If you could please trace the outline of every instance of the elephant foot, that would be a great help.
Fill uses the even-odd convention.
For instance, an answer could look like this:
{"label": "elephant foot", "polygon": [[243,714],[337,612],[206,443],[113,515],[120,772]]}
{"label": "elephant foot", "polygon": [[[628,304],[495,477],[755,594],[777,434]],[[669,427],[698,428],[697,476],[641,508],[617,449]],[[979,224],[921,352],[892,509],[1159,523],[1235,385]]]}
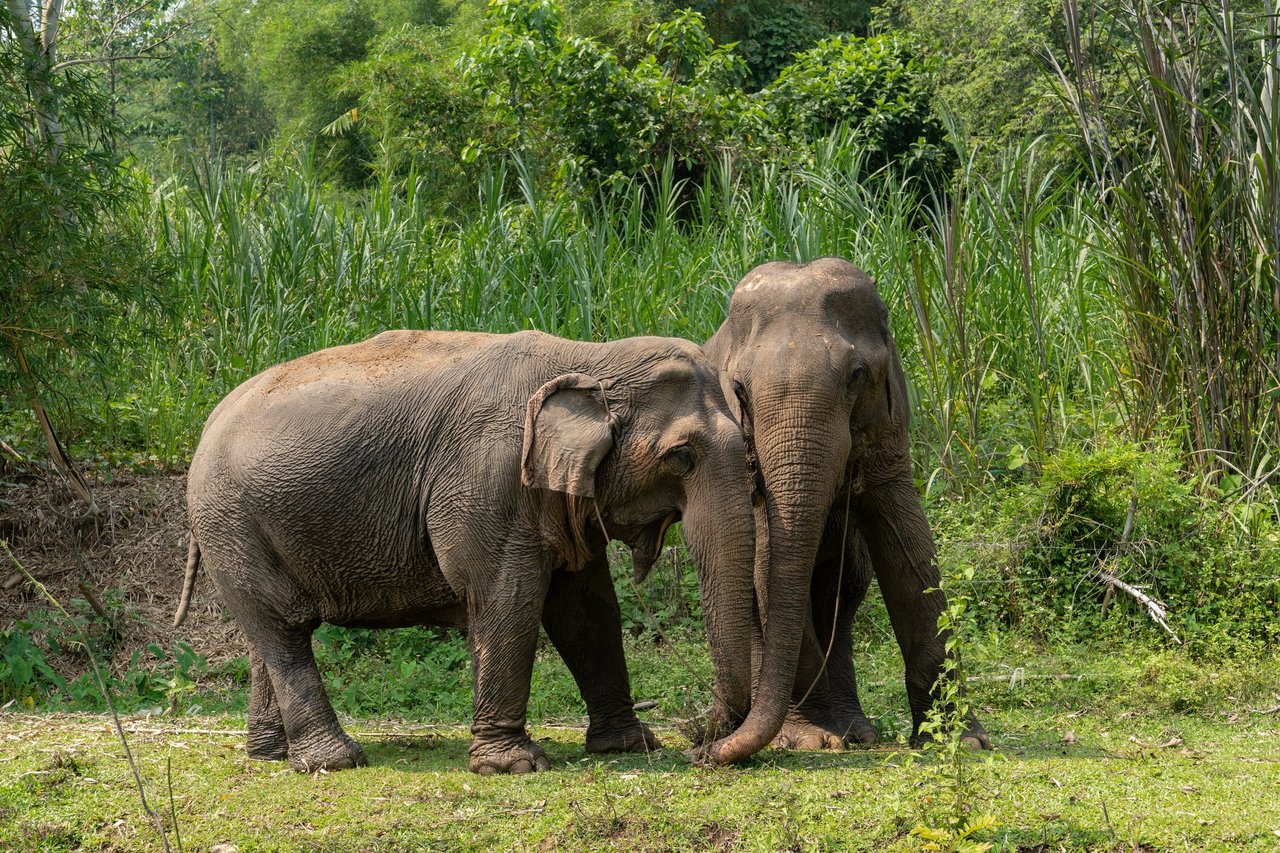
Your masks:
{"label": "elephant foot", "polygon": [[297,772],[313,773],[323,770],[329,772],[365,766],[368,762],[362,747],[343,732],[339,731],[290,743],[288,754],[289,765]]}
{"label": "elephant foot", "polygon": [[472,772],[485,776],[500,774],[519,774],[543,771],[551,767],[543,750],[526,735],[514,742],[508,741],[489,743],[474,741],[470,749],[469,768]]}
{"label": "elephant foot", "polygon": [[975,719],[971,718],[961,738],[961,743],[971,749],[992,750],[993,746],[985,728]]}
{"label": "elephant foot", "polygon": [[846,745],[851,746],[863,746],[867,747],[879,744],[880,740],[879,732],[864,715],[856,714],[850,722],[844,738]]}
{"label": "elephant foot", "polygon": [[845,745],[844,738],[835,731],[833,726],[817,723],[807,719],[793,710],[788,715],[779,733],[772,742],[773,747],[784,749],[808,751],[843,749]]}
{"label": "elephant foot", "polygon": [[644,723],[634,717],[629,721],[620,725],[600,726],[591,725],[588,730],[585,743],[586,751],[590,753],[625,752],[647,752],[661,749],[661,742]]}
{"label": "elephant foot", "polygon": [[[960,738],[961,745],[974,750],[992,750],[993,746],[989,737],[984,728],[975,720],[971,720]],[[912,749],[921,748],[931,739],[917,732],[911,738],[909,743]]]}

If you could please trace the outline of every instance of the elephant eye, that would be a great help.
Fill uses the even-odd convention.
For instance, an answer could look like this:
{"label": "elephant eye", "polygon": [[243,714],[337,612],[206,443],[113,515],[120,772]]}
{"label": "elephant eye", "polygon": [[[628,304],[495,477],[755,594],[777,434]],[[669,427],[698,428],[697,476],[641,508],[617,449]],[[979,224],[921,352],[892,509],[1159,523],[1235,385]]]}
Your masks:
{"label": "elephant eye", "polygon": [[695,462],[695,454],[693,448],[687,444],[683,444],[672,449],[664,455],[663,462],[668,471],[677,476],[685,476],[693,470]]}
{"label": "elephant eye", "polygon": [[741,406],[745,409],[748,407],[746,388],[740,379],[736,378],[732,380],[732,388]]}
{"label": "elephant eye", "polygon": [[864,365],[857,365],[851,370],[847,385],[850,390],[855,390],[861,385],[866,376],[866,369]]}

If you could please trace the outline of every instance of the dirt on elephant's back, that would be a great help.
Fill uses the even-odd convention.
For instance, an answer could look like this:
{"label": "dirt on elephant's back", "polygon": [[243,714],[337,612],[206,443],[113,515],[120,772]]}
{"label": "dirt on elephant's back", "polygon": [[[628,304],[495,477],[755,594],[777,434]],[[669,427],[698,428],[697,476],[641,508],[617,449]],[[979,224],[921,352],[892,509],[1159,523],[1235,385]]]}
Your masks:
{"label": "dirt on elephant's back", "polygon": [[[248,653],[240,629],[223,612],[211,583],[201,572],[187,619],[179,629],[171,626],[179,598],[187,546],[185,475],[110,473],[88,478],[101,512],[96,521],[87,516],[84,504],[56,477],[12,470],[0,473],[0,539],[6,540],[21,565],[73,614],[89,616],[99,609],[109,618],[114,671],[127,670],[132,654],[154,642],[170,654],[178,640],[184,640],[213,664]],[[40,642],[52,605],[21,574],[6,555],[0,554],[0,630],[10,629],[20,620],[30,622],[35,639]],[[48,660],[65,675],[79,674],[86,664],[72,655],[55,655]]]}

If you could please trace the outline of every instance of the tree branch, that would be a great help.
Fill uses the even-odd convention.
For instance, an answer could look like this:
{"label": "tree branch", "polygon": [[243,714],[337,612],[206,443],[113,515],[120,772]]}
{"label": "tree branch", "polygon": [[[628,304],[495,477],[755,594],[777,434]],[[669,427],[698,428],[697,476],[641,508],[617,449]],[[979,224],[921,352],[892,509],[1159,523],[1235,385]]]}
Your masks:
{"label": "tree branch", "polygon": [[[107,63],[117,61],[142,60],[149,59],[171,59],[172,55],[155,56],[151,52],[171,40],[179,34],[194,25],[194,21],[176,27],[164,35],[141,48],[135,53],[131,54],[109,55],[71,59],[60,62],[54,65],[51,70],[57,72],[69,67],[94,63]],[[103,44],[109,48],[110,39]]]}
{"label": "tree branch", "polygon": [[134,54],[88,57],[62,61],[53,67],[53,71],[57,72],[75,66],[120,61],[154,59],[171,59],[173,55],[155,55],[147,53]]}
{"label": "tree branch", "polygon": [[[1095,569],[1097,578],[1108,585],[1108,594],[1118,589],[1134,597],[1147,611],[1151,618],[1167,632],[1177,644],[1181,645],[1182,641],[1167,623],[1167,613],[1164,606],[1137,588],[1123,581],[1105,569],[1108,559],[1100,559]],[[1116,550],[1121,551],[1127,546],[1133,527],[1138,501],[1137,494],[1131,496],[1123,529]]]}

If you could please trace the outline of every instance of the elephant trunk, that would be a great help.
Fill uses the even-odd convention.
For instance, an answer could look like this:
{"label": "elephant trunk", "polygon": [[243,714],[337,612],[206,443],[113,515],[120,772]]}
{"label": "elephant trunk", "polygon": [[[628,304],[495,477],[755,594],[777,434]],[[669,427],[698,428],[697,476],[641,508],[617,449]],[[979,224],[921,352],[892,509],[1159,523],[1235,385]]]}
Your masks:
{"label": "elephant trunk", "polygon": [[[756,420],[757,445],[769,451],[759,459],[764,480],[767,527],[758,560],[768,562],[757,569],[764,640],[756,691],[747,721],[733,734],[707,747],[706,760],[719,764],[741,761],[768,745],[782,727],[792,699],[801,643],[809,611],[810,581],[827,514],[848,454],[847,438],[825,436],[808,424],[789,417]],[[776,411],[794,410],[794,399],[789,407],[780,404]]]}
{"label": "elephant trunk", "polygon": [[697,563],[700,591],[715,677],[713,718],[721,723],[735,724],[746,716],[751,703],[751,648],[754,625],[753,602],[754,585],[752,574],[755,550],[753,513],[747,490],[717,488],[710,483],[691,494],[683,513],[683,533]]}

